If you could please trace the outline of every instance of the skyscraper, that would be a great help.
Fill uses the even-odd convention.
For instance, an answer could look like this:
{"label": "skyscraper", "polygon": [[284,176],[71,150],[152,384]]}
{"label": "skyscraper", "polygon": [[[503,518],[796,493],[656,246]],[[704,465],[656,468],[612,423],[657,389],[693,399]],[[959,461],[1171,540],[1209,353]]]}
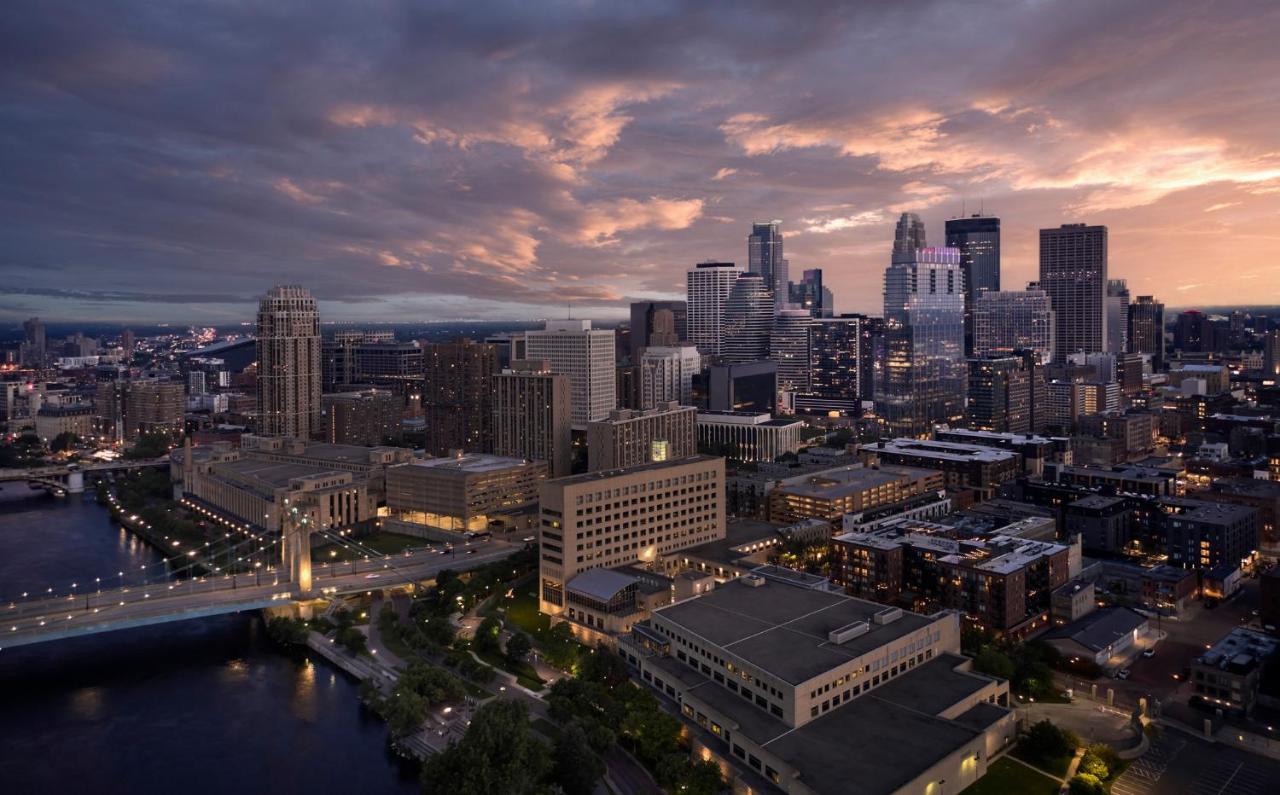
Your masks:
{"label": "skyscraper", "polygon": [[316,303],[310,292],[301,286],[286,285],[272,287],[260,300],[257,318],[257,352],[258,356],[257,397],[258,414],[257,433],[263,436],[285,436],[307,439],[318,429],[321,404],[321,359],[319,321]]}
{"label": "skyscraper", "polygon": [[22,357],[23,363],[29,366],[40,367],[44,366],[47,353],[46,329],[44,323],[37,317],[32,317],[23,323],[24,336],[22,350]]}
{"label": "skyscraper", "polygon": [[544,361],[522,360],[511,361],[511,367],[494,377],[494,454],[547,462],[550,477],[565,477],[571,472],[572,439],[569,377],[552,373]]}
{"label": "skyscraper", "polygon": [[688,340],[705,355],[720,356],[724,329],[724,311],[730,291],[738,277],[744,272],[732,262],[701,262],[687,272],[687,318]]}
{"label": "skyscraper", "polygon": [[913,436],[926,434],[935,423],[957,421],[963,416],[967,369],[963,355],[964,293],[959,251],[951,248],[919,248],[908,257],[896,252],[885,275],[884,334],[882,355],[877,357],[876,396],[877,412],[893,434]]}
{"label": "skyscraper", "polygon": [[818,319],[808,327],[810,364],[810,387],[808,395],[796,396],[796,409],[824,413],[833,411],[852,416],[860,414],[860,403],[864,395],[870,396],[871,365],[874,353],[871,345],[872,337],[869,331],[869,319],[861,315],[843,315],[837,318]]}
{"label": "skyscraper", "polygon": [[789,272],[788,263],[784,256],[783,237],[780,228],[780,219],[767,222],[754,222],[748,240],[748,272],[761,275],[766,287],[773,296],[775,306],[781,306],[789,301]]}
{"label": "skyscraper", "polygon": [[1053,349],[1054,319],[1047,294],[1033,285],[1022,291],[999,291],[979,293],[973,305],[972,320],[973,356],[1010,353],[1016,350],[1034,350],[1044,364],[1050,360]]}
{"label": "skyscraper", "polygon": [[803,272],[802,281],[790,283],[790,294],[789,303],[803,308],[816,318],[833,316],[833,294],[823,285],[823,271],[819,269],[808,269]]}
{"label": "skyscraper", "polygon": [[903,212],[896,225],[892,257],[892,261],[909,261],[916,251],[927,246],[925,228],[923,223],[918,214]]}
{"label": "skyscraper", "polygon": [[702,357],[695,346],[651,346],[642,353],[640,363],[640,409],[649,409],[661,404],[676,402],[684,406],[693,405],[693,379],[701,371]]}
{"label": "skyscraper", "polygon": [[1106,226],[1088,226],[1084,224],[1065,224],[1057,229],[1040,229],[1040,286],[1049,296],[1055,319],[1054,362],[1063,362],[1069,354],[1101,352],[1107,344],[1107,321],[1105,306],[1108,231]]}
{"label": "skyscraper", "polygon": [[1000,290],[1000,218],[975,215],[947,220],[945,226],[945,245],[960,250],[961,266],[965,279],[966,319],[966,355],[973,355],[972,311],[977,296],[984,291],[996,292]]}
{"label": "skyscraper", "polygon": [[613,329],[594,329],[590,320],[548,320],[543,331],[526,331],[526,356],[531,359],[546,361],[552,372],[568,376],[571,384],[572,426],[578,429],[585,429],[588,422],[605,418],[617,405],[617,386],[615,370],[614,333]]}
{"label": "skyscraper", "polygon": [[[687,303],[683,301],[643,301],[630,304],[630,357],[633,364],[639,363],[642,348],[652,345],[673,345],[680,341],[688,340],[688,320]],[[675,341],[654,341],[650,339],[654,329],[654,322],[658,312],[668,310],[674,323]]]}
{"label": "skyscraper", "polygon": [[498,371],[496,346],[466,338],[451,341],[427,344],[422,348],[423,368],[421,403],[426,425],[425,448],[430,455],[443,456],[454,450],[462,450],[469,453],[488,453],[492,451],[493,378]]}
{"label": "skyscraper", "polygon": [[722,360],[727,363],[744,363],[768,358],[770,353],[770,336],[772,331],[775,308],[773,297],[762,276],[756,273],[746,273],[740,275],[734,283],[726,301],[723,317],[723,338],[720,354]]}
{"label": "skyscraper", "polygon": [[807,393],[810,389],[810,378],[809,329],[815,322],[807,309],[792,307],[779,310],[775,318],[770,340],[770,358],[777,363],[778,387],[780,391]]}
{"label": "skyscraper", "polygon": [[970,429],[1006,433],[1027,433],[1031,432],[1032,398],[1031,373],[1027,371],[1023,357],[995,355],[969,358],[968,363],[968,381],[966,423]]}
{"label": "skyscraper", "polygon": [[1125,279],[1110,279],[1107,283],[1106,306],[1107,340],[1105,350],[1110,353],[1118,354],[1127,352],[1128,318],[1130,294]]}
{"label": "skyscraper", "polygon": [[1164,337],[1164,305],[1156,301],[1153,296],[1139,296],[1129,309],[1128,319],[1129,323],[1128,343],[1130,352],[1139,353],[1150,356],[1154,373],[1163,370],[1165,344]]}
{"label": "skyscraper", "polygon": [[1280,329],[1272,329],[1264,332],[1264,342],[1263,375],[1264,380],[1273,380],[1280,377]]}

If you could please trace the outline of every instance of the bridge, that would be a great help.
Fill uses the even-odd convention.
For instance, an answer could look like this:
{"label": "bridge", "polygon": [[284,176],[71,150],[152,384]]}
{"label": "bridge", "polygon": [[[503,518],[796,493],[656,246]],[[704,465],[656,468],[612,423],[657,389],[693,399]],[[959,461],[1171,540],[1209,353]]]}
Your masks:
{"label": "bridge", "polygon": [[[390,587],[412,585],[433,579],[442,570],[466,571],[514,555],[521,546],[495,540],[467,543],[452,547],[424,547],[386,556],[363,547],[359,542],[328,530],[308,527],[305,517],[287,524],[283,535],[263,544],[266,534],[249,535],[232,548],[215,553],[212,559],[197,559],[192,551],[164,561],[162,578],[129,586],[79,589],[75,583],[67,594],[27,594],[0,604],[0,649],[9,648],[136,627],[214,616]],[[321,535],[362,557],[350,561],[315,565],[311,560],[310,539],[313,534]],[[246,571],[223,573],[217,562],[225,555],[229,561],[240,547]],[[280,545],[282,566],[264,565],[261,555]],[[184,572],[196,572],[198,565],[215,574],[175,579]]]}
{"label": "bridge", "polygon": [[0,482],[11,481],[23,481],[40,484],[56,489],[62,489],[70,493],[82,493],[84,489],[84,476],[88,473],[99,473],[117,471],[124,471],[153,466],[169,466],[168,455],[155,459],[67,464],[36,467],[0,469]]}

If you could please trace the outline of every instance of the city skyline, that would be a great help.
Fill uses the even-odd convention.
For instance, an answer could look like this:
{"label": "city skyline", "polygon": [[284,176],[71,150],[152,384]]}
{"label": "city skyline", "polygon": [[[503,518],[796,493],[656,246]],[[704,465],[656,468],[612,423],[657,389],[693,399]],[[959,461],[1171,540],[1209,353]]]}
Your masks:
{"label": "city skyline", "polygon": [[[1172,308],[1280,295],[1279,238],[1267,225],[1280,205],[1280,160],[1271,145],[1271,107],[1253,101],[1277,67],[1266,35],[1279,11],[1267,4],[1238,2],[1201,10],[1197,4],[1072,5],[1072,9],[1018,5],[966,10],[962,24],[945,2],[899,8],[808,8],[765,13],[774,32],[770,48],[738,48],[731,40],[760,22],[745,10],[646,9],[622,21],[609,6],[564,16],[511,12],[491,24],[466,10],[437,10],[431,24],[411,13],[308,15],[313,37],[295,36],[284,18],[205,8],[178,23],[146,5],[119,16],[95,7],[56,16],[41,8],[19,9],[0,33],[7,54],[0,127],[7,141],[0,198],[8,212],[0,319],[223,323],[245,319],[244,307],[273,282],[308,284],[333,320],[556,317],[569,300],[582,316],[623,317],[629,301],[679,299],[686,269],[707,258],[748,265],[744,236],[754,219],[780,218],[792,273],[821,267],[839,312],[875,312],[879,280],[898,212],[918,212],[933,240],[942,240],[944,220],[980,209],[1002,218],[1002,283],[1017,285],[1036,279],[1038,229],[1079,222],[1110,227],[1112,271],[1128,279],[1131,295],[1155,295]],[[274,69],[274,52],[308,61],[306,72]],[[446,89],[423,77],[434,70],[462,75]],[[979,32],[1005,42],[998,48],[971,47]],[[824,74],[870,73],[880,80],[830,80]],[[245,33],[230,39],[209,34],[222,28]],[[681,31],[664,42],[646,30]]]}

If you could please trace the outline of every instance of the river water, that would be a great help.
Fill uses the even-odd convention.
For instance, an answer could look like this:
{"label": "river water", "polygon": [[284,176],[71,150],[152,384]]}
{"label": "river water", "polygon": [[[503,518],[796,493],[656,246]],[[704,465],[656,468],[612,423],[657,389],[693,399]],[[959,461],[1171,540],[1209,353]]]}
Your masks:
{"label": "river water", "polygon": [[[234,615],[127,630],[0,651],[0,794],[13,795],[56,793],[132,794],[189,793],[416,793],[416,774],[387,751],[385,725],[358,706],[357,683],[322,660],[282,653],[267,640],[262,622],[256,615]],[[75,581],[82,592],[89,582],[160,562],[160,555],[116,525],[90,495],[5,501],[0,494],[0,599],[51,587],[63,592]]]}

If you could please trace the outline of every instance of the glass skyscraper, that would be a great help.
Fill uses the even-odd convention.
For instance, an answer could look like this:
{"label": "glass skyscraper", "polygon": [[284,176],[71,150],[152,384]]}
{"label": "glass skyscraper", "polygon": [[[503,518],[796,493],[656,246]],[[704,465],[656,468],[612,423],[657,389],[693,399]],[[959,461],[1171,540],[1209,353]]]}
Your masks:
{"label": "glass skyscraper", "polygon": [[945,226],[945,245],[960,250],[961,266],[965,278],[966,326],[966,354],[973,355],[973,337],[972,312],[978,294],[983,291],[996,292],[1000,290],[1000,219],[976,214],[971,216],[947,220]]}
{"label": "glass skyscraper", "polygon": [[775,307],[780,307],[789,301],[789,272],[788,263],[784,256],[783,237],[780,230],[781,220],[774,220],[767,222],[754,222],[748,240],[748,272],[761,275],[767,289],[772,292]]}
{"label": "glass skyscraper", "polygon": [[724,329],[721,347],[721,359],[726,363],[741,363],[757,361],[769,358],[774,312],[773,296],[761,275],[756,273],[739,274],[729,293],[724,310]]}
{"label": "glass skyscraper", "polygon": [[1128,314],[1129,329],[1128,338],[1128,352],[1145,354],[1151,357],[1153,372],[1161,372],[1163,368],[1165,345],[1164,330],[1165,332],[1164,305],[1155,300],[1153,296],[1138,296],[1137,300],[1130,306]]}
{"label": "glass skyscraper", "polygon": [[964,282],[959,250],[951,248],[917,248],[908,259],[895,247],[894,261],[885,272],[884,312],[885,326],[875,381],[876,409],[891,434],[916,437],[928,433],[935,423],[960,421],[964,414],[967,373],[964,355]]}

